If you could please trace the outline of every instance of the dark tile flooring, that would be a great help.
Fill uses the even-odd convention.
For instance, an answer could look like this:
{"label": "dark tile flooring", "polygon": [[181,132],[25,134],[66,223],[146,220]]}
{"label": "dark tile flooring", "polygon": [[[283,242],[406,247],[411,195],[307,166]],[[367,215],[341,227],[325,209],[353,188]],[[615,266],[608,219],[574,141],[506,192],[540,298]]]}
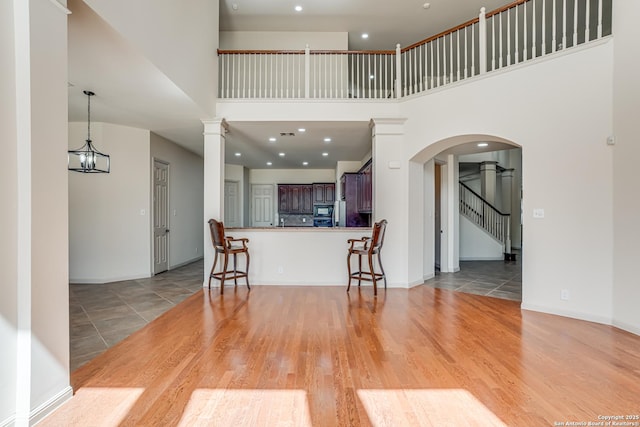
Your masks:
{"label": "dark tile flooring", "polygon": [[191,295],[202,287],[203,275],[203,261],[197,261],[188,265],[144,279],[122,281],[104,284],[71,284],[69,305],[70,313],[70,367],[72,371],[136,331]]}
{"label": "dark tile flooring", "polygon": [[522,280],[520,258],[519,253],[516,261],[460,261],[460,271],[453,273],[443,273],[437,272],[435,277],[426,281],[424,285],[445,289],[474,294],[518,301],[522,301]]}
{"label": "dark tile flooring", "polygon": [[[191,295],[202,287],[203,273],[203,260],[145,279],[124,281],[105,284],[70,284],[70,342],[71,370],[74,370],[136,331]],[[459,273],[437,273],[435,277],[425,282],[428,286],[500,298],[520,301],[522,292],[520,259],[516,262],[492,261],[461,261]]]}

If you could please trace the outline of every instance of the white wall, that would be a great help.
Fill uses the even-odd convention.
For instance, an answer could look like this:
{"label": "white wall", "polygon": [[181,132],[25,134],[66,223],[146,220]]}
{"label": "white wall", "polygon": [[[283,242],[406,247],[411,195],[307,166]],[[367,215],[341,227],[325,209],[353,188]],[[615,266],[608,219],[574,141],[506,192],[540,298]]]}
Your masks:
{"label": "white wall", "polygon": [[460,251],[459,260],[503,260],[503,246],[487,233],[464,216],[460,214]]}
{"label": "white wall", "polygon": [[[249,273],[250,285],[346,285],[348,277],[346,259],[348,245],[346,240],[354,238],[358,239],[369,232],[360,228],[352,229],[335,229],[329,230],[311,227],[307,229],[231,229],[228,234],[238,237],[249,237],[249,250],[251,258]],[[384,253],[381,254],[385,271],[387,267]],[[219,281],[212,280],[212,286],[219,286]],[[357,257],[353,257],[353,267],[357,265]],[[244,266],[244,259],[239,257],[239,264]],[[244,282],[240,279],[239,286],[244,286]]]}
{"label": "white wall", "polygon": [[[612,117],[613,41],[607,41],[573,49],[502,72],[497,72],[398,103],[219,103],[218,112],[228,120],[367,120],[377,117],[406,118],[401,136],[390,137],[391,148],[374,151],[376,182],[385,182],[375,190],[375,214],[394,219],[388,230],[390,238],[385,241],[385,266],[391,282],[407,285],[421,281],[424,273],[407,265],[407,253],[424,251],[425,243],[412,232],[425,218],[424,208],[408,212],[408,199],[421,192],[428,198],[423,180],[411,181],[409,161],[424,163],[446,148],[461,142],[489,138],[522,146],[522,181],[524,189],[523,308],[543,311],[608,323],[612,321],[613,241],[612,237],[613,209],[613,153],[606,140],[613,127]],[[532,220],[533,208],[544,208],[547,216],[541,220]],[[389,161],[400,161],[400,170],[384,169]],[[571,297],[569,301],[561,301],[561,289],[569,289]],[[576,215],[576,206],[589,206]],[[580,153],[580,162],[576,162],[576,153]]]}
{"label": "white wall", "polygon": [[0,138],[3,154],[0,158],[0,195],[4,208],[0,210],[0,222],[3,226],[3,237],[0,241],[0,322],[0,340],[2,347],[0,354],[0,426],[4,421],[14,417],[16,410],[16,388],[18,301],[18,273],[17,269],[18,257],[18,165],[16,161],[18,147],[16,113],[16,66],[15,62],[13,2],[0,2],[0,67],[3,71],[0,80],[0,116]]}
{"label": "white wall", "polygon": [[250,172],[250,180],[251,184],[299,184],[328,183],[335,182],[335,169],[252,169]]}
{"label": "white wall", "polygon": [[638,213],[640,206],[638,195],[637,163],[640,158],[640,145],[638,139],[637,115],[640,110],[640,83],[636,72],[640,64],[639,51],[640,28],[637,24],[637,19],[640,15],[640,3],[631,1],[614,1],[614,14],[613,18],[615,39],[614,54],[614,102],[613,106],[615,146],[611,147],[613,152],[614,208],[613,228],[614,244],[612,255],[614,284],[613,289],[613,302],[614,324],[627,330],[640,334],[640,311],[637,306],[640,299],[640,290],[637,265],[640,258],[640,229]]}
{"label": "white wall", "polygon": [[169,258],[169,270],[203,257],[203,247],[202,224],[204,223],[203,214],[203,158],[152,132],[150,136],[150,143],[151,157],[169,163],[169,221],[170,235]]}
{"label": "white wall", "polygon": [[0,75],[0,95],[3,101],[0,110],[0,133],[3,155],[0,161],[0,196],[5,204],[0,217],[4,229],[0,245],[0,343],[0,425],[28,425],[35,422],[73,394],[69,382],[67,191],[66,149],[67,145],[67,19],[63,9],[52,2],[32,1],[3,2],[0,8],[0,63],[3,71]]}
{"label": "white wall", "polygon": [[195,102],[200,106],[205,114],[213,117],[217,90],[217,57],[215,53],[218,46],[219,1],[193,0],[186,2],[143,0],[132,2],[125,0],[84,0],[88,5],[163,72]]}
{"label": "white wall", "polygon": [[[91,137],[98,150],[111,156],[111,172],[107,174],[91,174],[69,173],[69,269],[69,280],[73,283],[102,283],[151,276],[151,234],[150,207],[151,200],[150,131],[105,123],[91,123]],[[77,148],[86,138],[86,123],[69,123],[69,147]]]}
{"label": "white wall", "polygon": [[[506,72],[489,74],[485,78],[402,103],[403,110],[407,118],[405,142],[408,155],[425,161],[446,146],[438,143],[452,137],[476,134],[493,135],[522,145],[524,198],[523,307],[609,323],[612,318],[612,257],[613,245],[610,225],[613,221],[612,198],[612,152],[605,140],[612,130],[612,62],[613,42],[606,41],[601,44],[571,51],[563,55]],[[546,218],[537,220],[532,218],[533,208],[545,208]],[[423,214],[419,213],[410,217],[409,227],[422,220]],[[561,289],[568,289],[572,298],[563,302],[560,297]],[[576,161],[576,153],[580,153],[580,161]],[[420,250],[422,246],[409,250]]]}
{"label": "white wall", "polygon": [[303,32],[253,31],[220,31],[220,49],[225,50],[304,50],[307,44],[313,50],[348,50],[348,32]]}

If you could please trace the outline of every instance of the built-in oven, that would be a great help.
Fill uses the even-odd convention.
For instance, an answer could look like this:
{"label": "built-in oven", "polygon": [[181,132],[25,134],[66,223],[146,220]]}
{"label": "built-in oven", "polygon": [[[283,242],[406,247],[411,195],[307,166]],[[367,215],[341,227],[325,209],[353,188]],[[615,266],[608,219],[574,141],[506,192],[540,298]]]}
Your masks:
{"label": "built-in oven", "polygon": [[314,227],[333,227],[333,205],[314,205],[313,210],[314,215],[313,218]]}

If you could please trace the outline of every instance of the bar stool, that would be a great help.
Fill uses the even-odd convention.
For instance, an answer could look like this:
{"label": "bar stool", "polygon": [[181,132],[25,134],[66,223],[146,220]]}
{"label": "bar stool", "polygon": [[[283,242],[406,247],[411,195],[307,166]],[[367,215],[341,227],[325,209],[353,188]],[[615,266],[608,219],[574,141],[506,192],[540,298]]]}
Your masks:
{"label": "bar stool", "polygon": [[[237,285],[237,279],[244,277],[248,288],[250,290],[248,275],[250,258],[247,244],[250,239],[244,238],[236,239],[230,236],[225,236],[224,227],[223,222],[216,221],[214,218],[208,221],[210,228],[212,242],[214,247],[215,255],[213,266],[210,274],[208,286],[211,290],[211,278],[220,280],[220,294],[223,294],[225,280],[233,279],[236,287]],[[246,260],[246,266],[244,272],[237,269],[237,254],[245,254]],[[218,261],[218,254],[221,254],[223,258],[222,265],[222,270],[219,272],[214,272]],[[228,269],[229,255],[233,255],[233,270]]]}
{"label": "bar stool", "polygon": [[[359,287],[362,280],[373,282],[374,295],[377,295],[377,281],[383,279],[386,290],[387,284],[387,279],[381,262],[380,253],[383,244],[387,221],[384,219],[374,224],[371,237],[363,237],[360,239],[348,239],[349,246],[347,259],[349,280],[347,291],[349,293],[352,279],[357,279]],[[358,255],[358,271],[351,273],[351,255]],[[362,259],[363,255],[367,257],[369,269],[368,271],[363,271],[362,266]],[[377,255],[380,273],[375,273],[373,255]]]}

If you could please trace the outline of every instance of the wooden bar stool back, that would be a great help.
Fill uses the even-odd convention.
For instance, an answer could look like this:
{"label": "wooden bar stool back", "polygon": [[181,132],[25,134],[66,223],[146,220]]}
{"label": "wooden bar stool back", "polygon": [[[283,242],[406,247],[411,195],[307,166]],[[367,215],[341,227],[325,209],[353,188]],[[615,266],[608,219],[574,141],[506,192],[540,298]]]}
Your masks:
{"label": "wooden bar stool back", "polygon": [[[357,279],[359,287],[362,281],[372,281],[375,295],[377,295],[377,280],[384,280],[385,290],[387,286],[387,279],[381,261],[380,254],[383,244],[387,221],[384,219],[374,224],[371,237],[363,237],[360,239],[348,239],[349,246],[347,259],[349,280],[347,291],[348,293],[350,288],[352,279]],[[351,273],[351,255],[358,255],[358,271]],[[363,256],[367,257],[368,271],[363,271],[362,260]],[[377,273],[374,268],[374,258],[377,254],[378,264],[380,272]]]}
{"label": "wooden bar stool back", "polygon": [[[248,275],[250,258],[247,244],[250,240],[246,238],[240,238],[236,239],[230,236],[225,236],[224,227],[223,223],[211,218],[208,222],[210,227],[211,237],[214,249],[215,256],[208,283],[209,289],[211,289],[211,278],[220,280],[220,293],[223,294],[225,280],[229,280],[233,279],[236,287],[238,278],[245,278],[247,287],[250,289]],[[237,254],[244,254],[246,259],[246,263],[244,271],[238,270],[237,265]],[[223,257],[221,271],[215,272],[219,254]],[[233,254],[233,269],[229,269],[229,256]]]}

